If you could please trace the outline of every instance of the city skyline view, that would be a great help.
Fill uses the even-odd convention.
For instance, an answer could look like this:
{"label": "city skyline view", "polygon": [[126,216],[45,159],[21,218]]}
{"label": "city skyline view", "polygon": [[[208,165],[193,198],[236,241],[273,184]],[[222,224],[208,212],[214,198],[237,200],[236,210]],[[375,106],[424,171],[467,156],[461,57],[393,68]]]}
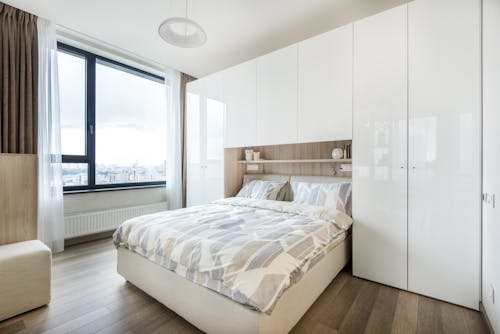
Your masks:
{"label": "city skyline view", "polygon": [[[101,164],[102,165],[96,165],[95,181],[96,185],[134,183],[138,183],[162,181],[166,181],[166,160],[163,165],[155,166],[142,166],[134,163],[133,167],[113,165],[109,166]],[[88,176],[89,178],[87,164],[77,163],[76,164],[68,163],[63,165],[63,184],[65,187],[72,186],[79,186],[88,185]]]}

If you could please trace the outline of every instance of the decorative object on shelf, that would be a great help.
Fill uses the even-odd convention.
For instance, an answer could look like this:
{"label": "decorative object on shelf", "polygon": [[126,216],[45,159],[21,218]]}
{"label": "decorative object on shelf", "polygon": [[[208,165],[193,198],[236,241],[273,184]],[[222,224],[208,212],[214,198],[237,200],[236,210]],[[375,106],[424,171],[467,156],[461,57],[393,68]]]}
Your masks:
{"label": "decorative object on shelf", "polygon": [[332,151],[332,158],[335,159],[340,159],[345,158],[344,155],[344,151],[340,148],[334,148]]}
{"label": "decorative object on shelf", "polygon": [[185,1],[185,17],[171,17],[160,24],[158,31],[160,37],[168,43],[183,48],[193,48],[202,46],[207,40],[207,35],[203,28],[196,22],[188,18],[188,0]]}
{"label": "decorative object on shelf", "polygon": [[260,160],[260,152],[253,152],[253,160],[256,161]]}
{"label": "decorative object on shelf", "polygon": [[351,146],[350,144],[346,144],[345,146],[344,144],[343,155],[343,159],[351,159]]}
{"label": "decorative object on shelf", "polygon": [[249,150],[245,150],[245,160],[248,161],[252,161],[253,159],[253,153],[254,153],[252,149],[247,149]]}

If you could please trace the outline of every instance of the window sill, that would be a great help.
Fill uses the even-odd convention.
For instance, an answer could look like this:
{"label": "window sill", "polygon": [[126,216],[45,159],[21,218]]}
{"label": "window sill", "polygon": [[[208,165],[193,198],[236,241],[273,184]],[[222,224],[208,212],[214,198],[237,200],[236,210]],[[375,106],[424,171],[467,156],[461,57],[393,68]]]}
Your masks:
{"label": "window sill", "polygon": [[65,195],[68,195],[85,193],[104,192],[113,191],[134,190],[140,189],[159,188],[163,188],[167,185],[163,184],[156,184],[154,185],[146,185],[130,186],[103,188],[88,189],[74,190],[66,190],[62,193]]}

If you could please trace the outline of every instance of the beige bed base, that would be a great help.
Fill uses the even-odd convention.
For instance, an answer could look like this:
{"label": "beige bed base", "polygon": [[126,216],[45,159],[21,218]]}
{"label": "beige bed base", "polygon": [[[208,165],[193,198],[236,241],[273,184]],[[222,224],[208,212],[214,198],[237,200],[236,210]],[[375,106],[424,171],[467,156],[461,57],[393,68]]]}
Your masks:
{"label": "beige bed base", "polygon": [[333,249],[304,276],[299,282],[288,289],[278,301],[271,315],[252,310],[236,302],[205,287],[198,285],[139,255],[123,248],[118,248],[118,271],[125,279],[151,296],[204,332],[222,334],[228,333],[255,334],[271,334],[288,333],[295,325],[324,290],[349,261],[351,254],[351,241],[349,236]]}

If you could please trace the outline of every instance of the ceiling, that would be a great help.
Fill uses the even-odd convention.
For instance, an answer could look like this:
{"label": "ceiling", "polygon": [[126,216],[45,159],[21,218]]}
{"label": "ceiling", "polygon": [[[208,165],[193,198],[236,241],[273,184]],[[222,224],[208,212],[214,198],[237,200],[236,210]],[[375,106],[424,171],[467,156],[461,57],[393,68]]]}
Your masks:
{"label": "ceiling", "polygon": [[409,0],[189,0],[189,17],[198,22],[207,31],[208,41],[204,46],[194,49],[185,49],[174,47],[164,42],[157,33],[159,24],[167,18],[173,16],[183,16],[185,4],[184,0],[57,0],[2,0],[8,4],[51,20],[57,24],[128,51],[142,57],[198,77],[212,73],[294,43],[355,20],[407,2]]}

